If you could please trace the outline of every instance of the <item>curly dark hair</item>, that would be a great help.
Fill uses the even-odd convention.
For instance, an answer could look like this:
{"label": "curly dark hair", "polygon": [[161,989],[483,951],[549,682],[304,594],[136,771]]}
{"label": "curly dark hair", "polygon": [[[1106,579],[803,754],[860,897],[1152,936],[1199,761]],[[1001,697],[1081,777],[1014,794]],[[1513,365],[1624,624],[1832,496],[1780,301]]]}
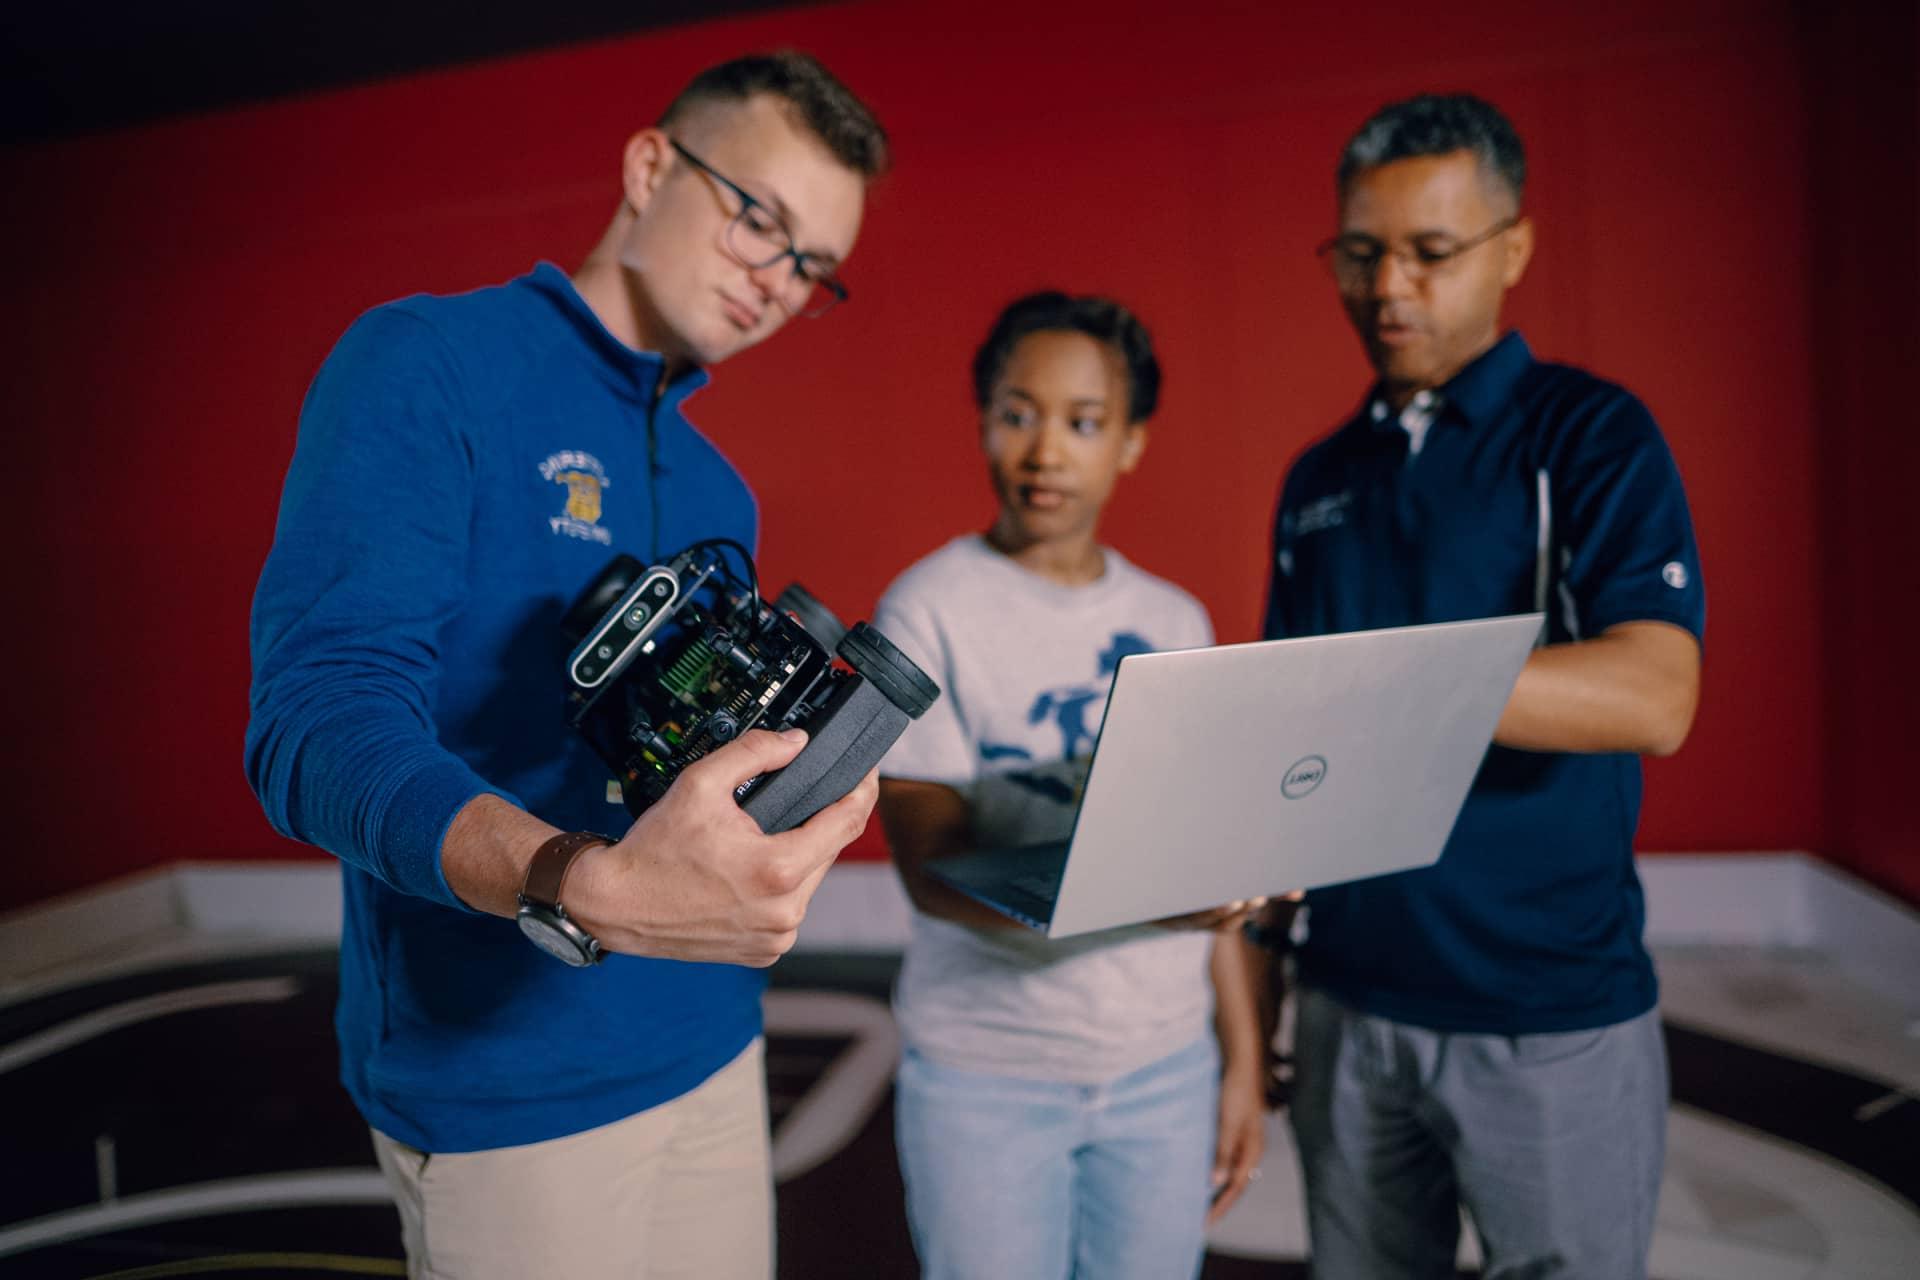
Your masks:
{"label": "curly dark hair", "polygon": [[711,102],[743,102],[762,93],[776,97],[790,106],[792,119],[818,137],[841,164],[870,180],[882,176],[892,164],[888,136],[869,108],[813,56],[790,49],[770,53],[749,55],[710,67],[697,75],[666,109],[657,124],[665,129],[699,106]]}
{"label": "curly dark hair", "polygon": [[1471,94],[1421,95],[1382,107],[1360,127],[1343,149],[1336,175],[1337,190],[1344,195],[1352,178],[1361,171],[1409,158],[1444,155],[1463,150],[1474,153],[1482,174],[1502,185],[1518,205],[1526,182],[1525,148],[1509,120],[1493,105]]}
{"label": "curly dark hair", "polygon": [[1129,309],[1114,300],[1097,296],[1077,296],[1051,290],[1026,295],[1009,304],[1000,314],[975,355],[971,369],[976,406],[985,411],[991,401],[993,389],[1015,347],[1024,337],[1041,332],[1078,332],[1095,339],[1122,357],[1128,377],[1128,422],[1137,423],[1147,420],[1157,408],[1162,375],[1147,328]]}

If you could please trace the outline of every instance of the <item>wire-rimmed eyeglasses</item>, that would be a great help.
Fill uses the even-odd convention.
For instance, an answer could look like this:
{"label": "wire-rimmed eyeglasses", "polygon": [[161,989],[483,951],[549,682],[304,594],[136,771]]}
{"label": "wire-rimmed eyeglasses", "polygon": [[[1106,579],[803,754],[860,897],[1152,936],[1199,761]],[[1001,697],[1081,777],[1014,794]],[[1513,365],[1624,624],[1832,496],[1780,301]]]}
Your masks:
{"label": "wire-rimmed eyeglasses", "polygon": [[1499,221],[1477,235],[1458,241],[1437,232],[1415,237],[1409,245],[1392,249],[1374,237],[1353,233],[1337,236],[1319,245],[1314,252],[1327,263],[1341,290],[1354,293],[1367,287],[1375,278],[1382,260],[1389,255],[1397,259],[1408,280],[1418,284],[1445,268],[1447,264],[1517,225],[1523,216],[1517,213]]}

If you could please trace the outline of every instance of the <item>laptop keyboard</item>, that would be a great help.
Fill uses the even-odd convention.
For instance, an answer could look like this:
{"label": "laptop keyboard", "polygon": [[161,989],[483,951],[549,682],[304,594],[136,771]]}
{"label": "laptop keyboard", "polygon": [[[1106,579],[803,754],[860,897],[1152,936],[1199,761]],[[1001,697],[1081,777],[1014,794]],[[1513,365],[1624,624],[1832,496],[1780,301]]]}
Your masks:
{"label": "laptop keyboard", "polygon": [[1024,873],[1011,877],[1008,882],[1013,888],[1032,895],[1044,901],[1050,902],[1056,898],[1063,877],[1064,866],[1051,869]]}

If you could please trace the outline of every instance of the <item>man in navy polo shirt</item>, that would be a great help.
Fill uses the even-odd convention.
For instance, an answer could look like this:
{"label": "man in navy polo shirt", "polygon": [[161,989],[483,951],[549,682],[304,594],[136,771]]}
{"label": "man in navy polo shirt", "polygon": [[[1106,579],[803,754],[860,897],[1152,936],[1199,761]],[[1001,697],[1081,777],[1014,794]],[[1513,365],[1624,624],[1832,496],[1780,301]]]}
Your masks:
{"label": "man in navy polo shirt", "polygon": [[1500,334],[1500,304],[1527,268],[1535,231],[1522,210],[1525,152],[1498,110],[1471,96],[1420,97],[1383,108],[1349,141],[1338,168],[1339,233],[1320,249],[1378,378],[1356,415],[1297,461],[1281,493],[1266,635],[1282,637],[1545,611],[1548,634],[1523,671],[1443,856],[1434,867],[1313,892],[1301,951],[1293,1120],[1305,1174],[1315,1273],[1321,1277],[1452,1276],[1462,1203],[1476,1225],[1490,1276],[1623,1276],[1644,1274],[1663,1160],[1668,1079],[1632,850],[1641,790],[1639,755],[1673,753],[1687,736],[1697,699],[1704,603],[1695,541],[1677,467],[1647,409],[1627,391],[1574,368],[1537,361],[1518,333]]}

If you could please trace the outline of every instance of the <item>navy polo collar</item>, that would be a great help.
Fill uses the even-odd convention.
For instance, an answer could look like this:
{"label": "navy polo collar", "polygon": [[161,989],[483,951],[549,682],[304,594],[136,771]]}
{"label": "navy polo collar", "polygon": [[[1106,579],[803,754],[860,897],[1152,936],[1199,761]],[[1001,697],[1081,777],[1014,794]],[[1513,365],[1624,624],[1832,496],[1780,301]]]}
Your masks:
{"label": "navy polo collar", "polygon": [[[665,360],[660,353],[634,349],[611,334],[578,292],[567,274],[551,262],[541,261],[524,280],[536,290],[548,297],[600,358],[599,369],[608,382],[624,394],[632,395],[642,404],[654,408]],[[658,408],[677,411],[681,403],[711,380],[706,368],[694,365],[672,378],[660,392]]]}
{"label": "navy polo collar", "polygon": [[1511,331],[1441,388],[1445,401],[1471,425],[1479,426],[1491,423],[1511,398],[1522,378],[1534,363],[1531,351],[1518,331]]}
{"label": "navy polo collar", "polygon": [[[1470,425],[1478,426],[1492,422],[1535,360],[1521,333],[1512,330],[1436,391],[1441,411],[1453,410]],[[1400,430],[1398,416],[1390,411],[1378,383],[1369,392],[1362,419],[1379,431]]]}

